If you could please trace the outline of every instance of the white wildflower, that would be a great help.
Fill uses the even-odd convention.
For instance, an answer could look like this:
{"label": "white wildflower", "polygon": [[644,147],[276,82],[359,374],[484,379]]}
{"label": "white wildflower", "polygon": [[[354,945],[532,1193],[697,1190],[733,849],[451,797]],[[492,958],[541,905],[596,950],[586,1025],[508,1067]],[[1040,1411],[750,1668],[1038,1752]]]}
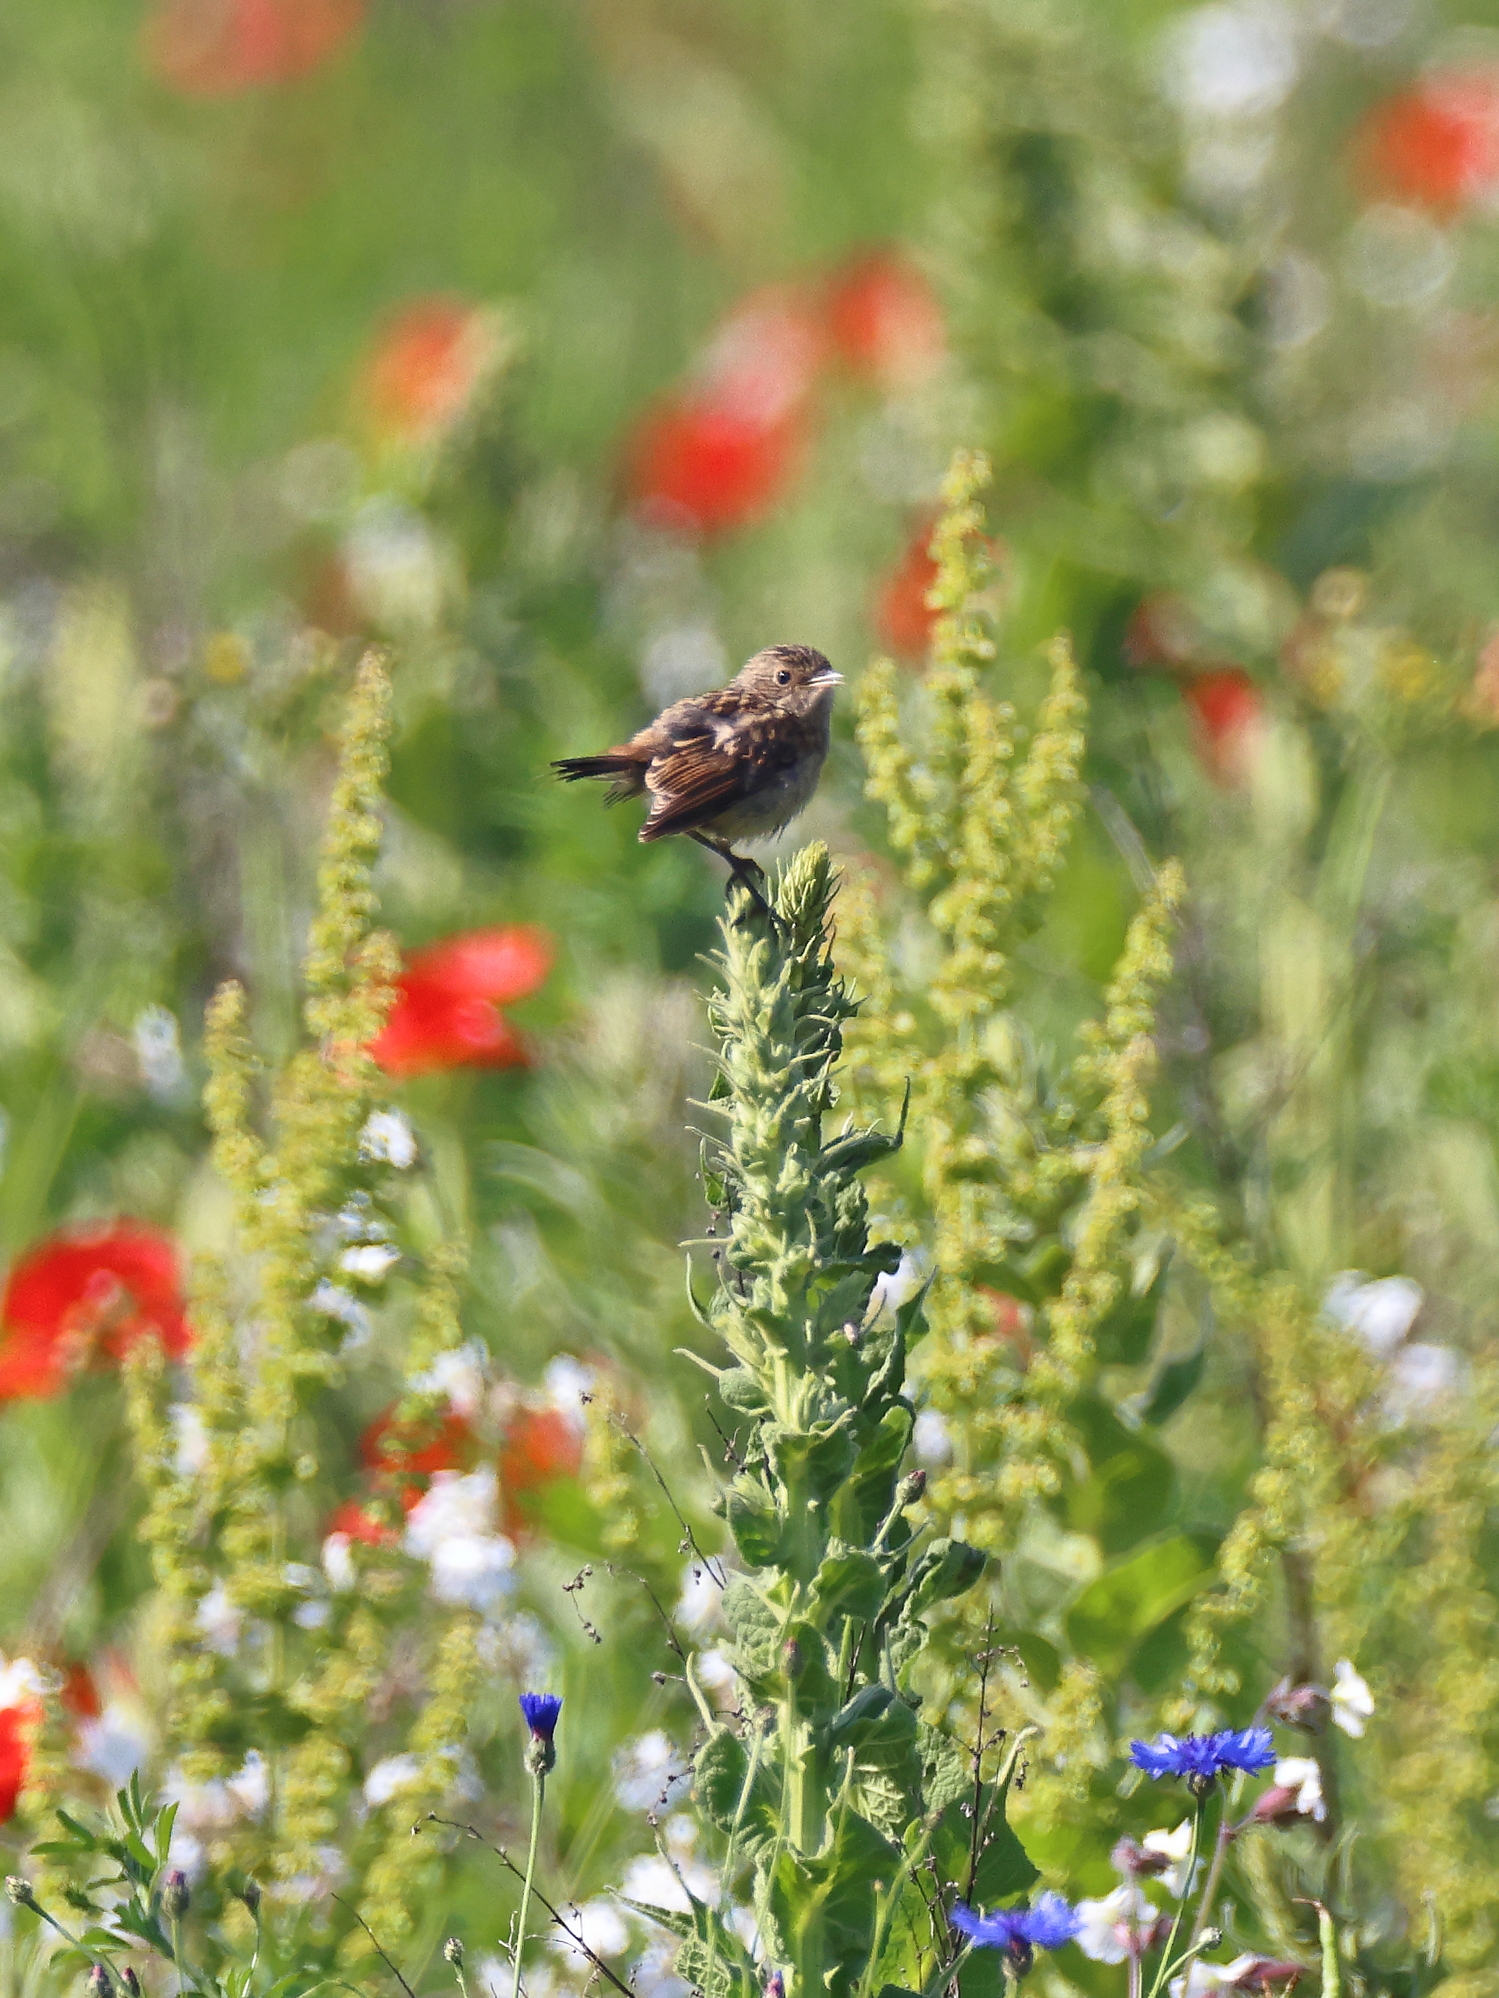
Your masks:
{"label": "white wildflower", "polygon": [[244,1612],[231,1598],[224,1583],[218,1580],[200,1600],[195,1615],[195,1623],[209,1649],[222,1656],[232,1656],[238,1647],[244,1627]]}
{"label": "white wildflower", "polygon": [[313,1309],[344,1325],[347,1331],[340,1350],[346,1352],[354,1350],[366,1343],[372,1335],[373,1323],[368,1309],[351,1291],[326,1279],[321,1279],[310,1295],[309,1304]]}
{"label": "white wildflower", "polygon": [[1411,1278],[1398,1276],[1370,1281],[1359,1271],[1345,1271],[1334,1277],[1323,1298],[1323,1314],[1342,1329],[1358,1337],[1375,1358],[1387,1359],[1408,1333],[1424,1302],[1424,1292]]}
{"label": "white wildflower", "polygon": [[321,1555],[322,1565],[330,1586],[336,1593],[344,1593],[355,1587],[358,1577],[357,1570],[351,1554],[351,1536],[343,1532],[334,1532],[326,1537],[322,1545]]}
{"label": "white wildflower", "polygon": [[363,1787],[364,1799],[373,1807],[382,1806],[402,1792],[420,1784],[424,1778],[424,1757],[414,1753],[403,1753],[387,1757],[376,1763],[367,1773]]}
{"label": "white wildflower", "polygon": [[344,1251],[339,1260],[339,1266],[347,1274],[362,1282],[377,1283],[384,1279],[393,1265],[400,1260],[400,1252],[393,1244],[375,1242],[362,1244]]}
{"label": "white wildflower", "polygon": [[943,1468],[952,1462],[953,1448],[950,1426],[944,1413],[934,1408],[923,1408],[916,1415],[912,1433],[912,1444],[918,1463],[924,1468],[930,1470]]}
{"label": "white wildflower", "polygon": [[1158,1876],[1167,1890],[1176,1898],[1182,1898],[1190,1889],[1191,1853],[1193,1838],[1193,1821],[1186,1818],[1173,1831],[1155,1830],[1147,1833],[1142,1841],[1143,1849],[1167,1858],[1172,1864]]}
{"label": "white wildflower", "polygon": [[49,1689],[49,1682],[35,1664],[28,1658],[20,1656],[7,1661],[0,1654],[0,1710],[10,1710],[42,1697]]}
{"label": "white wildflower", "polygon": [[412,1126],[403,1114],[393,1108],[371,1112],[360,1135],[360,1153],[367,1159],[391,1164],[396,1170],[407,1170],[415,1163],[418,1152],[417,1141]]}
{"label": "white wildflower", "polygon": [[904,1251],[895,1271],[877,1277],[873,1286],[865,1319],[866,1327],[872,1326],[888,1314],[894,1314],[920,1290],[925,1280],[925,1273],[912,1251]]}
{"label": "white wildflower", "polygon": [[1387,1417],[1397,1425],[1428,1413],[1457,1390],[1463,1377],[1463,1361],[1452,1348],[1437,1344],[1413,1343],[1400,1348],[1390,1360],[1388,1382],[1381,1398]]}
{"label": "white wildflower", "polygon": [[79,1726],[76,1759],[78,1766],[102,1777],[113,1791],[120,1789],[145,1762],[152,1746],[152,1740],[138,1707],[111,1700],[98,1716],[84,1719]]}
{"label": "white wildflower", "polygon": [[569,1353],[554,1356],[544,1369],[543,1384],[552,1406],[580,1432],[584,1428],[586,1398],[592,1394],[597,1381],[596,1371]]}
{"label": "white wildflower", "polygon": [[1332,1721],[1352,1738],[1361,1738],[1365,1731],[1365,1723],[1375,1712],[1375,1702],[1367,1683],[1350,1660],[1342,1659],[1335,1664],[1335,1682],[1330,1695]]}
{"label": "white wildflower", "polygon": [[1276,1787],[1296,1792],[1295,1808],[1298,1813],[1321,1822],[1326,1816],[1320,1765],[1313,1757],[1286,1757],[1276,1761],[1273,1780]]}
{"label": "white wildflower", "polygon": [[195,1404],[179,1402],[171,1404],[168,1410],[168,1420],[175,1433],[173,1468],[180,1478],[197,1477],[206,1467],[209,1447],[208,1434],[199,1409]]}
{"label": "white wildflower", "polygon": [[1083,1953],[1092,1960],[1107,1964],[1121,1964],[1131,1953],[1130,1938],[1144,1936],[1153,1928],[1158,1910],[1137,1885],[1126,1882],[1104,1898],[1079,1901],[1075,1907],[1082,1924],[1075,1939]]}
{"label": "white wildflower", "polygon": [[408,1387],[414,1392],[444,1396],[455,1414],[470,1420],[478,1411],[485,1391],[489,1354],[486,1346],[477,1339],[438,1354],[429,1367],[409,1380]]}
{"label": "white wildflower", "polygon": [[514,1586],[515,1547],[504,1535],[456,1535],[442,1541],[431,1556],[432,1591],[438,1601],[488,1611],[505,1598]]}
{"label": "white wildflower", "polygon": [[430,1559],[443,1540],[453,1537],[489,1534],[495,1527],[497,1516],[497,1485],[495,1469],[485,1466],[468,1475],[444,1469],[433,1473],[429,1489],[415,1504],[407,1518],[404,1542],[406,1551],[419,1559]]}

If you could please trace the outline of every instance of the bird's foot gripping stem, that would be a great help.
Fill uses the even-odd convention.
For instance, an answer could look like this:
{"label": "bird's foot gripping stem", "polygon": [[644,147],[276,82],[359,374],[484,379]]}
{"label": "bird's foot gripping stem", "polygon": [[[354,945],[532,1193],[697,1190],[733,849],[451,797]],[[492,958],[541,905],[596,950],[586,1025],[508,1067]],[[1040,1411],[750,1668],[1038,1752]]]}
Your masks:
{"label": "bird's foot gripping stem", "polygon": [[759,884],[765,880],[764,870],[750,857],[736,854],[727,842],[721,843],[698,831],[693,831],[690,836],[699,843],[715,853],[727,863],[730,869],[729,888],[738,882],[774,927],[778,920]]}

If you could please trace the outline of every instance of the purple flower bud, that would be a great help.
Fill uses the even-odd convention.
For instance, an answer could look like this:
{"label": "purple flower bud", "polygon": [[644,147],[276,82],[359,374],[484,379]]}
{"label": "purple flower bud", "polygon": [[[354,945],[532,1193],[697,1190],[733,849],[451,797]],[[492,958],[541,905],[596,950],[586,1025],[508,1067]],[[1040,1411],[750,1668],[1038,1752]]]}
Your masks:
{"label": "purple flower bud", "polygon": [[554,1736],[562,1701],[561,1696],[533,1693],[521,1693],[519,1703],[531,1735],[526,1756],[527,1767],[536,1775],[544,1775],[555,1766],[556,1757]]}
{"label": "purple flower bud", "polygon": [[191,1901],[190,1889],[186,1873],[180,1868],[171,1868],[163,1875],[160,1888],[160,1907],[170,1921],[180,1921],[188,1912]]}
{"label": "purple flower bud", "polygon": [[85,1983],[87,1998],[114,1998],[114,1985],[106,1967],[100,1963],[93,1963],[86,1976]]}

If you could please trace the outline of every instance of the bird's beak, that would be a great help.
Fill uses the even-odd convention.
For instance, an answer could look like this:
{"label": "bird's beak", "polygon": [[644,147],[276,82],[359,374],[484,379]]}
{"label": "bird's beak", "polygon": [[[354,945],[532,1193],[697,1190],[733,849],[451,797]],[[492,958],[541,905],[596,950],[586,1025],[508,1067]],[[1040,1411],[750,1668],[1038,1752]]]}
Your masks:
{"label": "bird's beak", "polygon": [[810,688],[815,689],[838,686],[844,684],[844,676],[835,670],[830,669],[820,673],[807,684]]}

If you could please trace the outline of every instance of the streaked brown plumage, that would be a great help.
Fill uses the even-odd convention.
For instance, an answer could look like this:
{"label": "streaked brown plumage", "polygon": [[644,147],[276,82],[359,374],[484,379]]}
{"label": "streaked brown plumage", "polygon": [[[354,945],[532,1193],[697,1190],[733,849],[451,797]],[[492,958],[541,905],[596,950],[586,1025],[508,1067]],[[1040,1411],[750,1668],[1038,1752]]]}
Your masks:
{"label": "streaked brown plumage", "polygon": [[779,831],[809,803],[828,752],[832,701],[841,679],[820,651],[801,645],[776,645],[755,654],[726,687],[675,702],[627,742],[601,754],[557,760],[552,766],[562,779],[612,778],[607,804],[629,796],[649,795],[650,809],[638,837],[646,843],[681,832],[720,853],[743,879],[754,864],[732,850],[734,841],[768,836]]}

